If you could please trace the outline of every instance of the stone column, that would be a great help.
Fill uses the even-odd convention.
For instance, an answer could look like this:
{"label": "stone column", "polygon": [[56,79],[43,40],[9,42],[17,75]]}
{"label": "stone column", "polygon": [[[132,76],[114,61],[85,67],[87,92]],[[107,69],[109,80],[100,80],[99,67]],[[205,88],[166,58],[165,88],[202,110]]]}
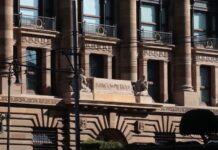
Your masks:
{"label": "stone column", "polygon": [[[50,95],[51,93],[51,71],[49,70],[44,70],[43,68],[42,73],[42,93],[46,95]],[[43,49],[42,65],[45,68],[51,68],[51,49]]]}
{"label": "stone column", "polygon": [[[6,62],[11,62],[13,57],[13,0],[1,0],[0,3],[0,39],[0,59]],[[7,65],[3,64],[0,69],[1,69],[1,72],[8,72]]]}
{"label": "stone column", "polygon": [[168,61],[164,61],[160,62],[160,75],[161,73],[160,80],[160,94],[161,102],[166,103],[168,100]]}
{"label": "stone column", "polygon": [[85,73],[85,74],[88,78],[90,75],[90,54],[88,53],[87,52],[84,56],[84,60],[83,61],[84,65],[83,65]]}
{"label": "stone column", "polygon": [[107,57],[105,59],[106,67],[104,69],[106,70],[104,71],[106,76],[108,79],[112,79],[112,56],[108,56],[110,55],[104,57]]}
{"label": "stone column", "polygon": [[144,74],[145,76],[145,80],[147,80],[147,73],[148,75],[147,70],[147,61],[149,60],[142,58],[140,58],[139,63],[140,63],[139,66],[139,78],[141,78]]}
{"label": "stone column", "polygon": [[212,73],[211,80],[214,81],[210,83],[212,83],[211,86],[212,94],[211,101],[212,99],[211,104],[213,106],[217,106],[218,100],[218,78],[217,80],[218,74],[218,66],[214,66],[213,68],[212,66]]}
{"label": "stone column", "polygon": [[175,46],[176,44],[175,51],[175,64],[174,68],[175,72],[175,96],[174,94],[175,103],[179,105],[196,105],[197,99],[197,94],[193,92],[192,81],[191,65],[192,61],[191,54],[191,25],[190,4],[190,0],[180,0],[182,1],[177,1],[174,6],[175,10],[175,19],[174,17],[175,22],[174,26],[175,40]]}
{"label": "stone column", "polygon": [[[26,72],[27,68],[25,67],[21,67],[21,84],[22,82],[21,92],[22,94],[26,94],[27,92],[27,82],[26,79],[27,81],[26,76]],[[21,48],[21,55],[23,55],[27,53],[27,48],[28,47],[24,46],[19,47]],[[21,57],[21,62],[25,64],[26,64],[26,57]]]}
{"label": "stone column", "polygon": [[200,96],[200,90],[201,83],[200,79],[201,81],[200,72],[200,65],[198,64],[194,64],[193,67],[193,87],[195,91],[196,91],[198,96]]}
{"label": "stone column", "polygon": [[137,79],[137,17],[136,0],[119,0],[120,5],[119,14],[119,21],[120,37],[122,42],[121,45],[121,55],[119,59],[121,60],[120,69],[121,67],[121,78],[124,79],[134,81],[138,80]]}
{"label": "stone column", "polygon": [[7,90],[6,92],[7,87],[6,87],[8,83],[7,84],[8,68],[9,65],[3,63],[6,62],[12,62],[13,54],[13,0],[0,0],[0,60],[4,62],[2,63],[0,63],[0,69],[1,73],[0,78],[0,93],[3,94],[3,93],[7,94]]}
{"label": "stone column", "polygon": [[[70,0],[60,0],[62,1],[58,1],[58,10],[60,13],[58,14],[57,21],[59,24],[60,30],[62,34],[61,33],[60,41],[61,39],[60,45],[61,49],[69,52],[72,48],[72,1]],[[65,92],[68,91],[69,91],[69,80],[68,78],[70,74],[68,74],[58,73],[57,80],[57,89],[58,95],[63,96],[64,96]],[[59,64],[59,69],[67,70],[70,71],[71,69],[69,62],[67,60],[66,56],[62,55],[60,55],[59,60],[58,59],[60,66]]]}

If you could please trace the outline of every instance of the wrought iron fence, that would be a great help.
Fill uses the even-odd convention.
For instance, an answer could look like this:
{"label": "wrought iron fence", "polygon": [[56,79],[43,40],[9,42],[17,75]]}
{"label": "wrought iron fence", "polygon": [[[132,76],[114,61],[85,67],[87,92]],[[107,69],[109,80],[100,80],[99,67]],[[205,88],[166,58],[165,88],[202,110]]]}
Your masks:
{"label": "wrought iron fence", "polygon": [[56,30],[56,20],[57,19],[53,18],[38,16],[33,16],[18,14],[14,14],[14,25],[20,27],[24,27],[36,29],[52,30]]}
{"label": "wrought iron fence", "polygon": [[57,150],[57,130],[52,128],[53,129],[49,128],[33,128],[33,150]]}
{"label": "wrought iron fence", "polygon": [[82,32],[84,34],[90,34],[100,36],[112,37],[116,37],[117,35],[117,28],[118,27],[109,25],[101,24],[97,24],[82,22],[80,22],[79,25],[80,32]]}
{"label": "wrought iron fence", "polygon": [[218,49],[218,38],[209,38],[206,36],[194,36],[193,41],[194,47],[199,48],[203,48],[214,49]]}
{"label": "wrought iron fence", "polygon": [[166,44],[172,44],[173,40],[172,42],[172,33],[168,32],[151,31],[142,30],[139,30],[140,37],[142,41],[149,42],[163,43]]}

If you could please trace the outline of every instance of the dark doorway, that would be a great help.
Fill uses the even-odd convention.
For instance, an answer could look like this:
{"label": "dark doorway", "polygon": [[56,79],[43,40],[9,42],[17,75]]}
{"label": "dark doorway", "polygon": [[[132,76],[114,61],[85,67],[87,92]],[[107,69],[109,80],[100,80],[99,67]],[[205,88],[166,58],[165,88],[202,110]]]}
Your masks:
{"label": "dark doorway", "polygon": [[90,67],[90,75],[91,77],[95,77],[104,78],[104,56],[102,55],[95,54],[91,54],[90,57],[90,65],[89,63]]}
{"label": "dark doorway", "polygon": [[148,73],[147,78],[149,82],[148,88],[148,92],[151,97],[156,101],[160,100],[160,74],[159,75],[160,69],[160,65],[159,61],[152,60],[148,60]]}

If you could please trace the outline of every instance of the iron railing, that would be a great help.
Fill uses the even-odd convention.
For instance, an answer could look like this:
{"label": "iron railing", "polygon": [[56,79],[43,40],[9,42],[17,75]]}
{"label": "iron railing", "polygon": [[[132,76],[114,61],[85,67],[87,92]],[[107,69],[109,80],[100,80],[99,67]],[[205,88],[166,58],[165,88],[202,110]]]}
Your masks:
{"label": "iron railing", "polygon": [[206,36],[194,36],[193,41],[194,47],[199,48],[203,48],[214,49],[218,49],[218,38],[209,38]]}
{"label": "iron railing", "polygon": [[82,22],[80,22],[79,25],[80,32],[82,32],[84,34],[88,34],[100,36],[111,37],[117,37],[117,28],[118,27],[109,25],[101,24],[97,24]]}
{"label": "iron railing", "polygon": [[18,14],[14,14],[14,25],[19,27],[23,27],[35,29],[54,30],[53,31],[57,30],[56,29],[56,20],[57,19],[53,18],[38,16],[33,16]]}
{"label": "iron railing", "polygon": [[171,44],[173,43],[172,38],[172,33],[168,32],[151,31],[144,30],[139,30],[140,37],[141,41],[146,42],[162,43],[165,44]]}

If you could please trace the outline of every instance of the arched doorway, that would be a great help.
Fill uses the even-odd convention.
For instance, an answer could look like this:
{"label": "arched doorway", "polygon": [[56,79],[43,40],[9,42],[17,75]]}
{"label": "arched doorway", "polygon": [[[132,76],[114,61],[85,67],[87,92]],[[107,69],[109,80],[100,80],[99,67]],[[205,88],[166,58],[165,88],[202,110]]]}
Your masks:
{"label": "arched doorway", "polygon": [[115,129],[106,129],[101,132],[100,133],[97,138],[98,140],[109,141],[114,141],[119,142],[124,146],[128,144],[128,143],[124,135],[119,130]]}

